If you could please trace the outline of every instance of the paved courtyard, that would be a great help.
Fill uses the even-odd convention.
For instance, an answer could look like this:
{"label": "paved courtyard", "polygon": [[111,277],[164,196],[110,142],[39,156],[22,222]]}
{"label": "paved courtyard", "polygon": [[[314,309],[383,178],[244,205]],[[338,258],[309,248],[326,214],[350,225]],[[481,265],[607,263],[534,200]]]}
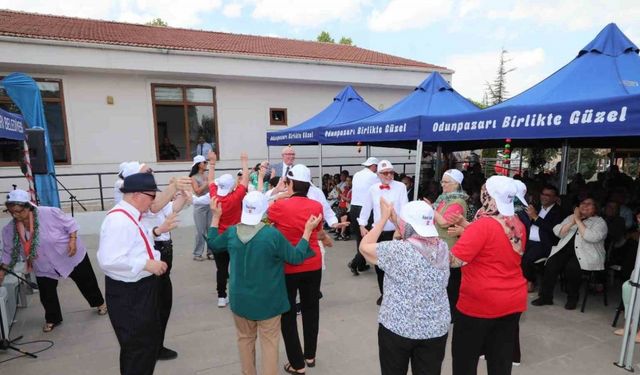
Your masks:
{"label": "paved courtyard", "polygon": [[[197,262],[191,261],[192,226],[174,231],[175,261],[172,277],[174,289],[174,304],[165,342],[167,346],[178,351],[179,356],[176,360],[157,363],[156,374],[187,374],[228,375],[241,374],[235,342],[235,333],[230,310],[216,308],[214,261]],[[603,307],[602,296],[591,296],[585,313],[563,310],[564,298],[559,295],[555,306],[533,307],[524,315],[521,324],[522,365],[512,372],[518,375],[565,374],[623,374],[628,373],[611,365],[617,359],[621,340],[612,334],[611,322],[620,294],[612,290],[609,307]],[[311,374],[378,374],[376,307],[375,301],[378,296],[375,275],[372,271],[353,277],[345,266],[354,253],[354,241],[337,243],[327,254],[327,269],[323,276],[319,342],[316,368],[306,370]],[[107,317],[100,317],[88,306],[71,280],[60,282],[59,291],[65,322],[51,333],[42,334],[43,310],[36,295],[30,296],[28,308],[19,309],[10,336],[24,335],[24,341],[52,340],[55,344],[52,348],[39,354],[39,359],[21,358],[0,364],[0,374],[41,375],[118,374],[118,344]],[[83,237],[89,247],[92,261],[102,288],[105,280],[96,266],[97,235]],[[449,347],[443,366],[443,374],[451,374],[451,358]],[[14,351],[0,352],[0,362],[14,356]],[[34,352],[46,344],[31,344],[23,347]],[[285,363],[284,346],[280,344],[280,362]],[[487,373],[481,360],[479,374]]]}

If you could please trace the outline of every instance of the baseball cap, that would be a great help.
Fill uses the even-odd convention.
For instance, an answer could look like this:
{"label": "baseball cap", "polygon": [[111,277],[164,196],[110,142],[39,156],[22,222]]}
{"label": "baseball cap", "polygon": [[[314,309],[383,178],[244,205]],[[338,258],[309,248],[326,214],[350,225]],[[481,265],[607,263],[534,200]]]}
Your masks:
{"label": "baseball cap", "polygon": [[302,164],[298,164],[289,169],[287,174],[287,178],[293,180],[311,183],[311,177],[309,168]]}
{"label": "baseball cap", "polygon": [[407,223],[422,237],[438,237],[438,232],[434,225],[434,211],[425,201],[413,201],[404,205],[400,214],[400,218]]}
{"label": "baseball cap", "polygon": [[137,161],[130,161],[132,162],[128,162],[122,167],[122,171],[121,174],[123,178],[125,178],[131,175],[139,173],[141,169],[142,165],[142,164]]}
{"label": "baseball cap", "polygon": [[486,182],[486,188],[488,193],[496,202],[499,213],[505,216],[510,216],[514,215],[514,208],[513,201],[516,195],[516,187],[511,178],[497,175],[489,178]]}
{"label": "baseball cap", "polygon": [[449,176],[451,178],[456,182],[459,184],[461,184],[464,178],[464,176],[462,172],[456,169],[450,169],[446,171],[445,171],[443,175]]}
{"label": "baseball cap", "polygon": [[249,193],[243,198],[242,205],[241,223],[248,225],[255,225],[259,223],[262,219],[268,207],[268,201],[264,194],[258,191],[254,191]]}
{"label": "baseball cap", "polygon": [[27,203],[33,206],[35,206],[31,201],[29,193],[27,191],[19,189],[15,189],[11,191],[10,191],[8,195],[7,196],[7,203]]}
{"label": "baseball cap", "polygon": [[377,166],[378,172],[389,169],[393,170],[393,166],[391,162],[387,160],[380,160]]}
{"label": "baseball cap", "polygon": [[366,161],[361,164],[363,166],[368,167],[375,164],[378,164],[379,160],[377,158],[373,157],[369,157]]}
{"label": "baseball cap", "polygon": [[206,161],[205,157],[201,155],[196,155],[193,159],[192,167],[195,166],[195,165]]}
{"label": "baseball cap", "polygon": [[516,196],[520,201],[523,205],[528,206],[528,204],[525,199],[525,196],[527,192],[527,188],[525,184],[522,181],[513,179],[513,182],[516,188]]}
{"label": "baseball cap", "polygon": [[223,175],[214,180],[214,183],[218,186],[217,195],[220,196],[225,196],[229,194],[235,183],[234,177],[230,174],[223,174]]}

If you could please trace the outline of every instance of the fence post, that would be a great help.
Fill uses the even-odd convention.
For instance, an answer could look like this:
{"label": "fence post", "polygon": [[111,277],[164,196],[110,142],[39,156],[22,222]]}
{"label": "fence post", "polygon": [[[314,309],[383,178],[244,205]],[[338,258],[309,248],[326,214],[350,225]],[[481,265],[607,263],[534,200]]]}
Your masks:
{"label": "fence post", "polygon": [[98,173],[99,190],[101,206],[101,211],[103,211],[105,210],[104,201],[103,191],[102,178],[102,174],[100,173]]}

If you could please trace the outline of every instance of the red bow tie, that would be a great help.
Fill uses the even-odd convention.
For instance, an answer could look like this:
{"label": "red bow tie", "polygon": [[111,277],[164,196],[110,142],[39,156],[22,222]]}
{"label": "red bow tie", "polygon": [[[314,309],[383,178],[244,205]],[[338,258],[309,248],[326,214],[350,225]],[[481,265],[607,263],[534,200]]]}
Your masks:
{"label": "red bow tie", "polygon": [[382,190],[390,190],[390,185],[384,184],[382,184],[378,187]]}

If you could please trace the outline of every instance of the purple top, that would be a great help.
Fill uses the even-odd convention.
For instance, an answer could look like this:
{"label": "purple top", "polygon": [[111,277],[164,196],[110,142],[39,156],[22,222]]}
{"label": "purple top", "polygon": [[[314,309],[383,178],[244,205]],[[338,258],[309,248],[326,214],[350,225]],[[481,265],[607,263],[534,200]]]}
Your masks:
{"label": "purple top", "polygon": [[[79,229],[75,220],[58,208],[41,206],[37,208],[39,227],[39,245],[37,251],[37,257],[33,262],[33,266],[36,276],[57,279],[66,278],[83,259],[86,254],[86,248],[80,238],[76,239],[77,249],[76,254],[72,257],[68,256],[69,235]],[[10,221],[2,230],[3,251],[2,256],[2,264],[10,264],[14,240],[14,221]],[[20,259],[24,259],[24,253],[20,248]]]}

